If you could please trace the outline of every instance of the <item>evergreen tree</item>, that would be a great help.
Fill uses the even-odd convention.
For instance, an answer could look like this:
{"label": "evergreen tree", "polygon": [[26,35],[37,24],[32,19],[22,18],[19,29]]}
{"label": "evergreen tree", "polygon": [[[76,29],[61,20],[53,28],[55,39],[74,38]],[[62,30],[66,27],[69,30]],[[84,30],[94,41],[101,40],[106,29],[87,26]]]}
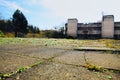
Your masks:
{"label": "evergreen tree", "polygon": [[10,32],[14,32],[14,28],[12,24],[12,21],[10,20],[0,20],[0,30],[4,32],[5,33]]}
{"label": "evergreen tree", "polygon": [[15,37],[17,37],[18,32],[25,34],[26,34],[28,30],[27,31],[28,23],[26,18],[21,11],[17,9],[15,12],[14,12],[12,21],[14,26],[15,32]]}

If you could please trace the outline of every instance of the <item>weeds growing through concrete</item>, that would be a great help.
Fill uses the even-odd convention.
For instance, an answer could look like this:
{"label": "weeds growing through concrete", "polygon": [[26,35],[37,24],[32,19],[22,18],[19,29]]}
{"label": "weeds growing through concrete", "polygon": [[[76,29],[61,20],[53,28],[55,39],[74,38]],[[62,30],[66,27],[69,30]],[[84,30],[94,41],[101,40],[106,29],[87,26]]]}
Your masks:
{"label": "weeds growing through concrete", "polygon": [[105,70],[102,66],[98,66],[94,64],[92,64],[88,62],[86,57],[86,53],[82,54],[84,55],[85,67],[86,68],[89,70],[102,72]]}

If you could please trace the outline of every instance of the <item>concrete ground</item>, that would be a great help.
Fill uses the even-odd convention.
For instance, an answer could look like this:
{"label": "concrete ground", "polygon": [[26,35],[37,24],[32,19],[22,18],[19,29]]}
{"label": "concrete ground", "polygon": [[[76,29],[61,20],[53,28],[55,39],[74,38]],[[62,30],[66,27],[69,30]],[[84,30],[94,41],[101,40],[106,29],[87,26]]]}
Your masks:
{"label": "concrete ground", "polygon": [[[101,66],[105,68],[109,68],[113,69],[120,70],[120,54],[112,54],[108,52],[100,51],[79,51],[68,49],[55,48],[42,46],[36,45],[8,45],[10,46],[3,45],[5,46],[0,46],[0,73],[5,74],[3,73],[8,73],[16,71],[19,67],[30,66],[40,61],[42,61],[42,63],[27,70],[20,73],[14,75],[8,78],[5,79],[8,80],[119,80],[120,78],[120,73],[116,73],[109,71],[105,72],[101,72],[91,71],[84,67],[81,67],[83,66],[87,63],[85,63],[84,55],[86,58],[87,62],[88,62],[95,65]],[[80,66],[76,66],[76,65],[80,65]]]}

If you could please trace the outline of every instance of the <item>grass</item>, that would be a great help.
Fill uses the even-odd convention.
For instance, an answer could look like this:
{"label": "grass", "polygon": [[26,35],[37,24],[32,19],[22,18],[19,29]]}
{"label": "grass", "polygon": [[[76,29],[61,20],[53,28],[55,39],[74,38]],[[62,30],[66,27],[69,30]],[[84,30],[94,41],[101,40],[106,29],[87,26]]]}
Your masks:
{"label": "grass", "polygon": [[18,68],[15,72],[7,73],[1,74],[0,72],[0,80],[4,80],[2,79],[10,77],[15,74],[20,73],[29,69],[38,65],[42,63],[42,61],[40,61],[36,63],[31,65],[32,66],[19,67]]}
{"label": "grass", "polygon": [[44,38],[0,38],[0,45],[12,45],[16,44],[14,45],[21,44],[36,45],[51,47],[55,47],[58,48],[56,47],[60,48],[58,47],[63,48],[69,48],[84,47],[100,47],[104,48],[102,47],[109,48],[120,49],[120,40],[106,39],[91,40],[84,40],[70,39],[56,39],[50,38],[52,39]]}
{"label": "grass", "polygon": [[[0,46],[9,45],[20,45],[18,44],[22,45],[20,44],[27,45],[25,44],[30,45],[34,45],[45,46],[49,47],[64,48],[69,48],[84,47],[102,47],[111,48],[120,49],[120,40],[107,39],[91,40],[84,40],[68,39],[56,39],[40,38],[0,38]],[[40,61],[36,63],[31,65],[32,66],[24,67],[18,67],[18,69],[14,72],[2,74],[0,74],[0,80],[2,80],[4,78],[9,77],[14,74],[20,73],[27,70],[28,69],[29,69],[42,63],[42,61]],[[90,70],[100,71],[100,72],[104,71],[104,68],[100,66],[95,65],[87,62],[87,59],[85,57],[84,55],[84,57],[86,64],[87,65],[83,66]],[[110,79],[113,77],[109,76],[108,75],[108,79]],[[53,58],[55,57],[53,57],[49,59],[49,61]],[[78,66],[80,65],[75,65]]]}

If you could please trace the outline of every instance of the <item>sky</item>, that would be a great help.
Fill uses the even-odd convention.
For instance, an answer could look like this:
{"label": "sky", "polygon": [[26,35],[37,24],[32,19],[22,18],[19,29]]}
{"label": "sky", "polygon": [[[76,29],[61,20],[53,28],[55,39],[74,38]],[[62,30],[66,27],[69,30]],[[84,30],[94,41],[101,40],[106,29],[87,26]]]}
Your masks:
{"label": "sky", "polygon": [[120,0],[0,0],[0,17],[4,19],[11,19],[13,14],[17,8],[18,9],[21,10],[21,11],[25,16],[27,19],[29,24],[32,25],[36,26],[40,28],[40,30],[51,29],[62,27],[66,23],[68,18],[77,18],[80,23],[85,23],[101,21],[102,17],[102,15],[114,15],[115,19],[115,21],[120,21]]}

